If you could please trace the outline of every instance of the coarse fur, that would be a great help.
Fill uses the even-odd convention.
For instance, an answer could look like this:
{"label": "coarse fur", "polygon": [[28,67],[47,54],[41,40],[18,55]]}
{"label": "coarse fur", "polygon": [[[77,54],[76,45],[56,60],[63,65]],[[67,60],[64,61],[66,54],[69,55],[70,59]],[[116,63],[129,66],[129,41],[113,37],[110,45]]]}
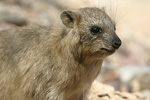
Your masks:
{"label": "coarse fur", "polygon": [[[104,11],[98,8],[82,8],[77,10],[67,11],[62,12],[61,19],[63,24],[56,27],[31,26],[3,31],[0,32],[0,100],[83,100],[83,95],[90,87],[92,83],[100,71],[102,62],[104,58],[114,53],[117,48],[113,47],[115,41],[120,41],[120,40],[115,33],[115,24]],[[97,26],[102,27],[103,33],[96,35],[91,35],[90,28],[93,26]]]}

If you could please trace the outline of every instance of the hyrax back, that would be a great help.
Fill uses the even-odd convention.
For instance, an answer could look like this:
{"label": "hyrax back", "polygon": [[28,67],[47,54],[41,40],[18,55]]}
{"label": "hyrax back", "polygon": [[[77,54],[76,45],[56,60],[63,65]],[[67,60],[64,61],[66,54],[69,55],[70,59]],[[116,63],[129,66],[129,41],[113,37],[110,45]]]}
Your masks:
{"label": "hyrax back", "polygon": [[61,17],[62,23],[65,25],[60,25],[56,27],[30,26],[22,28],[14,29],[9,30],[0,32],[0,100],[79,100],[83,100],[83,94],[89,89],[91,84],[96,77],[100,70],[102,62],[105,57],[114,53],[116,49],[118,49],[121,44],[121,41],[115,33],[115,25],[114,23],[105,12],[98,8],[83,8],[78,10],[66,11],[62,12]]}

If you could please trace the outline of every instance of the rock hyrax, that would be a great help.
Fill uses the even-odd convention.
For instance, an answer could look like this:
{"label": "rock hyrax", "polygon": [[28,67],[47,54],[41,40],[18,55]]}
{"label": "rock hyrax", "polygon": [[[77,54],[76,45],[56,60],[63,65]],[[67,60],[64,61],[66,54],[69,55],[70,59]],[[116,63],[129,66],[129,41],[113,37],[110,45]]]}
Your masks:
{"label": "rock hyrax", "polygon": [[121,41],[118,37],[115,32],[115,24],[106,13],[102,10],[98,8],[82,8],[77,10],[65,11],[61,13],[60,17],[63,24],[58,26],[51,27],[37,26],[31,26],[3,31],[0,32],[0,100],[82,100],[87,90],[90,88],[91,84],[98,74],[101,68],[101,65],[104,58],[114,53],[118,49],[121,44]]}

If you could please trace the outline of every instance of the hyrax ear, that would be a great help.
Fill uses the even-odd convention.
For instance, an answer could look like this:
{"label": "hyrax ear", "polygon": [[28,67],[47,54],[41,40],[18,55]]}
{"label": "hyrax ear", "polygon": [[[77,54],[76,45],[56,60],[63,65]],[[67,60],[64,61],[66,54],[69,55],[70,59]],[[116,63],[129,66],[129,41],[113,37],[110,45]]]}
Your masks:
{"label": "hyrax ear", "polygon": [[78,12],[70,11],[63,11],[61,14],[60,18],[61,18],[63,24],[66,26],[70,28],[74,28],[77,23],[78,23],[79,19],[79,14],[76,13]]}

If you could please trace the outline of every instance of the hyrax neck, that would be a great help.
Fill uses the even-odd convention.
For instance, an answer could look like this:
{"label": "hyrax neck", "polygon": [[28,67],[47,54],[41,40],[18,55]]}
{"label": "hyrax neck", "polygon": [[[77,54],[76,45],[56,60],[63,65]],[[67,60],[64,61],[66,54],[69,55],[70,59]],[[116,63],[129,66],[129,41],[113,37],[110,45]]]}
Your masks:
{"label": "hyrax neck", "polygon": [[[69,94],[72,93],[72,95],[77,94],[81,92],[83,92],[83,90],[87,90],[90,86],[98,74],[101,68],[102,60],[98,59],[93,59],[90,57],[85,57],[88,59],[82,59],[84,55],[82,55],[82,49],[79,43],[80,42],[80,38],[79,33],[76,32],[76,31],[64,29],[60,31],[61,34],[54,34],[58,38],[53,38],[52,43],[56,43],[52,45],[54,46],[52,50],[57,58],[57,65],[61,67],[59,67],[59,72],[56,77],[60,77],[61,81],[63,81],[61,85],[60,85],[61,87],[63,83],[66,88],[66,94],[69,93]],[[57,42],[54,42],[55,41]]]}

